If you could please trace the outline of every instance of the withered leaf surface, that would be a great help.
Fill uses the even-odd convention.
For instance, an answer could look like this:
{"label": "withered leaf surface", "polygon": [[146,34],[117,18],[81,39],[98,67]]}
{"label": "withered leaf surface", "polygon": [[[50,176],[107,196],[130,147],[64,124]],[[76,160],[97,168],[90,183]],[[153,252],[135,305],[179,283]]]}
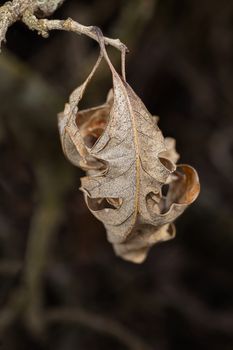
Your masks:
{"label": "withered leaf surface", "polygon": [[[176,162],[179,157],[175,150],[175,141],[170,138],[165,139],[157,125],[157,119],[150,114],[140,99],[125,80],[121,78],[114,68],[107,54],[102,41],[100,41],[101,55],[89,76],[83,84],[73,92],[63,114],[59,118],[59,127],[64,153],[71,162],[87,171],[87,176],[81,179],[81,188],[84,193],[86,203],[91,212],[105,225],[109,241],[113,244],[116,254],[128,260],[139,263],[144,260],[150,247],[157,242],[171,239],[175,234],[173,222],[198,195],[200,187],[196,171],[191,167],[184,165],[176,167]],[[101,60],[102,54],[111,71],[113,82],[113,89],[109,94],[106,103],[101,106],[78,112],[78,104],[82,97]],[[169,187],[166,196],[162,193],[163,185]]]}

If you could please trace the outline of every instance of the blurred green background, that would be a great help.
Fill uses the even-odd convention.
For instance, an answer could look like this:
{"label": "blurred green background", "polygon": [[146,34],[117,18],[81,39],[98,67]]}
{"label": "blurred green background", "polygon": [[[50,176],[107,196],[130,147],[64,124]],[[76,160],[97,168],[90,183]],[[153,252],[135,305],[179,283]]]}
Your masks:
{"label": "blurred green background", "polygon": [[[137,349],[168,350],[233,350],[233,214],[233,161],[233,2],[228,0],[208,0],[204,1],[186,0],[90,0],[66,0],[65,4],[54,14],[54,18],[73,18],[83,24],[100,26],[106,36],[119,37],[130,49],[127,59],[127,80],[152,113],[160,116],[159,125],[165,136],[175,136],[182,163],[192,164],[199,172],[202,189],[200,197],[177,222],[177,239],[152,248],[147,261],[141,265],[133,265],[116,257],[107,241],[103,226],[89,213],[79,190],[81,171],[70,164],[62,154],[57,127],[57,113],[61,111],[71,91],[82,82],[90,70],[98,54],[97,44],[90,39],[69,33],[54,32],[45,40],[18,23],[8,31],[7,42],[0,56],[0,350],[42,349],[73,350]],[[86,107],[102,102],[111,84],[110,74],[103,64],[91,85],[84,102]],[[119,68],[120,56],[116,50],[108,48],[114,62]]]}

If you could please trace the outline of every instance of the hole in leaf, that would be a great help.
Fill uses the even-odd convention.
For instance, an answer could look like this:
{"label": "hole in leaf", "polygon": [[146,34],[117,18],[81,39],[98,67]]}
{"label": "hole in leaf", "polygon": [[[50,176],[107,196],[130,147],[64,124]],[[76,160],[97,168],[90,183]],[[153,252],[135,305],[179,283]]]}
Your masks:
{"label": "hole in leaf", "polygon": [[170,224],[167,231],[168,233],[171,237],[174,236],[175,232],[175,226],[172,224]]}
{"label": "hole in leaf", "polygon": [[162,186],[162,196],[165,197],[167,196],[169,190],[169,186],[170,185],[166,184]]}
{"label": "hole in leaf", "polygon": [[165,168],[166,168],[171,172],[175,171],[175,165],[169,160],[167,158],[159,157],[160,162],[162,163]]}
{"label": "hole in leaf", "polygon": [[122,199],[120,198],[92,198],[88,197],[87,199],[90,209],[94,211],[97,211],[105,209],[117,209],[121,206],[122,202]]}
{"label": "hole in leaf", "polygon": [[103,107],[97,107],[89,110],[85,110],[78,112],[76,119],[76,123],[87,147],[92,148],[96,142],[100,137],[103,133],[106,128],[109,118],[111,108],[111,104],[107,104]]}

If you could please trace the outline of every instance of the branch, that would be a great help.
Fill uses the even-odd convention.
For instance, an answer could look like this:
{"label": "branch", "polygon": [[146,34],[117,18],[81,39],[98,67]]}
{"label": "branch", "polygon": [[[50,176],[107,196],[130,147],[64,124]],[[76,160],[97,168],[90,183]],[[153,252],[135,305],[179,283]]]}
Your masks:
{"label": "branch", "polygon": [[[23,23],[27,25],[29,29],[38,31],[38,33],[44,37],[48,37],[49,31],[54,30],[61,30],[75,33],[81,35],[85,35],[97,41],[98,41],[98,37],[96,33],[96,26],[85,26],[77,22],[70,18],[63,20],[57,20],[39,19],[34,15],[30,11],[26,10],[22,18]],[[118,39],[112,39],[105,36],[105,44],[110,45],[121,51],[128,51],[127,47]]]}
{"label": "branch", "polygon": [[42,14],[46,15],[50,15],[55,12],[58,7],[62,5],[65,0],[34,0],[34,1],[36,4],[37,9],[39,9],[42,13]]}
{"label": "branch", "polygon": [[[49,35],[49,31],[54,30],[62,30],[76,33],[77,34],[83,34],[97,41],[99,40],[96,34],[96,27],[92,26],[84,26],[71,19],[63,20],[58,20],[38,19],[35,14],[39,10],[45,15],[49,15],[55,11],[58,6],[62,4],[65,0],[44,0],[43,2],[40,0],[13,0],[0,7],[0,47],[1,49],[1,44],[5,39],[8,28],[14,23],[19,20],[23,22],[31,30],[35,30],[46,39]],[[105,44],[113,46],[122,52],[128,52],[127,47],[118,39],[112,39],[105,36]]]}
{"label": "branch", "polygon": [[24,12],[30,5],[30,1],[29,0],[21,1],[13,0],[12,2],[8,2],[0,8],[0,48],[2,42],[5,41],[6,32],[11,25],[19,19],[20,14]]}
{"label": "branch", "polygon": [[14,0],[10,1],[7,1],[4,5],[0,7],[0,49],[1,47],[1,43],[6,40],[5,38],[8,29],[12,24],[21,19],[25,10],[29,10],[33,13],[39,11],[44,15],[49,15],[53,13],[57,8],[59,6],[65,1],[63,0],[43,0],[45,1],[37,0]]}

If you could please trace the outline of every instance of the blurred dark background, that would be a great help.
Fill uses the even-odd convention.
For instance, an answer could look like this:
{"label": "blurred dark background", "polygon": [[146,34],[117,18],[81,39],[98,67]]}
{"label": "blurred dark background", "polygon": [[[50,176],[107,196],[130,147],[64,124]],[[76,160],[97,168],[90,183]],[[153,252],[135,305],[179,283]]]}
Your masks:
{"label": "blurred dark background", "polygon": [[[116,257],[106,239],[104,228],[88,211],[79,190],[81,171],[70,164],[62,154],[57,127],[57,112],[61,111],[71,91],[85,79],[98,53],[97,44],[90,39],[69,33],[54,32],[45,40],[18,23],[8,31],[7,42],[0,56],[0,349],[7,350],[33,349],[80,350],[130,349],[175,350],[233,350],[233,344],[233,213],[233,164],[232,160],[233,148],[233,2],[228,0],[130,0],[126,1],[82,0],[66,0],[65,4],[53,15],[54,19],[71,17],[83,24],[100,26],[107,37],[119,37],[131,49],[127,59],[127,73],[128,81],[152,113],[160,116],[159,125],[165,136],[175,136],[182,163],[192,164],[199,172],[202,190],[198,199],[177,222],[177,238],[152,249],[145,263],[135,266]],[[84,106],[92,106],[104,100],[111,81],[107,68],[102,66],[88,92]],[[113,60],[119,68],[120,56],[116,50],[108,48]]]}

